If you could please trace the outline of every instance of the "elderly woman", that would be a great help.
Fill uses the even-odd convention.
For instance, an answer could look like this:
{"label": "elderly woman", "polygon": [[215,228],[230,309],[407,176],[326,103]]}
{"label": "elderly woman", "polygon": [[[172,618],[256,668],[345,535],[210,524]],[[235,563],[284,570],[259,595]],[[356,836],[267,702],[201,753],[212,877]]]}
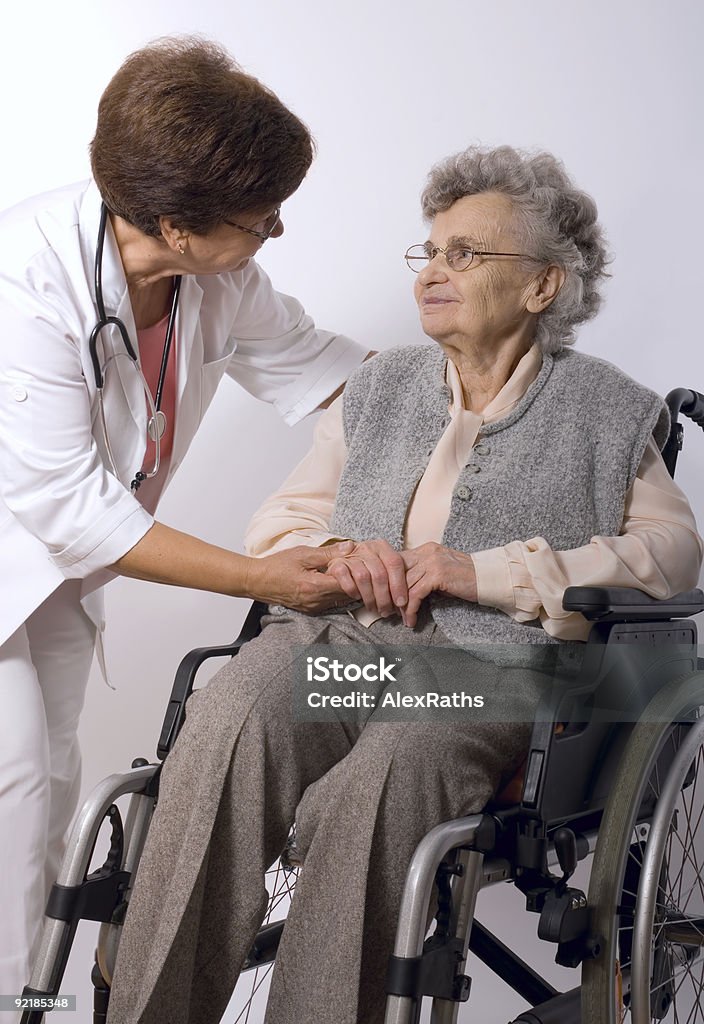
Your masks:
{"label": "elderly woman", "polygon": [[[423,328],[436,344],[393,349],[361,367],[318,425],[313,450],[257,515],[249,531],[249,549],[260,554],[303,543],[319,546],[344,538],[355,541],[354,553],[332,561],[328,570],[360,609],[310,617],[273,606],[261,635],[191,700],[184,729],[164,768],[158,806],[128,913],[111,996],[110,1024],[203,1024],[219,1020],[262,915],[264,870],[282,850],[293,819],[305,860],[278,955],[266,1017],[268,1023],[376,1024],[383,1019],[385,975],[406,867],[419,839],[441,820],[479,811],[524,757],[536,701],[547,680],[576,670],[588,623],[561,608],[562,590],[573,583],[628,585],[662,598],[695,584],[703,550],[687,501],[670,479],[658,451],[668,431],[662,400],[609,364],[571,350],[576,325],[595,315],[606,259],[594,202],[575,188],[556,158],[503,148],[462,152],[433,169],[422,201],[431,236],[407,251]],[[397,680],[347,688],[372,691],[371,703],[353,714],[293,714],[292,697],[314,655],[360,653],[377,664],[390,645],[403,656]],[[455,713],[449,722],[384,713],[385,693],[436,690],[442,651],[462,659],[455,689],[484,697],[484,712]]]}
{"label": "elderly woman", "polygon": [[0,993],[19,993],[27,980],[47,892],[61,860],[64,835],[78,797],[80,761],[76,731],[98,627],[104,626],[100,586],[113,574],[275,601],[306,610],[322,609],[344,596],[334,579],[319,572],[332,553],[305,548],[256,561],[180,533],[153,519],[156,503],[182,460],[224,373],[293,422],[326,402],[366,353],[346,337],[318,331],[295,299],[276,293],[254,259],[265,240],[282,236],[281,203],[298,188],[312,160],[312,139],[306,126],[257,80],[242,72],[224,51],[201,40],[171,39],[140,50],[126,60],[102,95],[91,155],[93,179],[28,200],[0,216],[0,688],[3,709],[0,718]]}

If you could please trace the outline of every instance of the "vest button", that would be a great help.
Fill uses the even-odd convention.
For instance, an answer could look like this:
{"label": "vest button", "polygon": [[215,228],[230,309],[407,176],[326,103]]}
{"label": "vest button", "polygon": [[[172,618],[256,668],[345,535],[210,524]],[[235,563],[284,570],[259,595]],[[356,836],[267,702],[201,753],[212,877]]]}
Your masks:
{"label": "vest button", "polygon": [[490,445],[485,442],[481,442],[475,445],[474,450],[480,455],[487,455],[490,453],[491,449]]}
{"label": "vest button", "polygon": [[477,473],[481,472],[481,466],[474,464],[468,464],[466,467],[467,471],[473,473]]}
{"label": "vest button", "polygon": [[457,488],[456,495],[460,500],[469,500],[472,493],[470,488],[463,485]]}

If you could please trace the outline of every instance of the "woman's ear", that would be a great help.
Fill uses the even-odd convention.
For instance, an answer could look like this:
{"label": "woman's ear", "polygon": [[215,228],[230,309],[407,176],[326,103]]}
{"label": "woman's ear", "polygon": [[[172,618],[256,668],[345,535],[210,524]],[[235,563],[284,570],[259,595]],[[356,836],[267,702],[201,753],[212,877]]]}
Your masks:
{"label": "woman's ear", "polygon": [[189,240],[189,233],[176,225],[170,217],[160,216],[159,221],[162,237],[170,249],[182,255],[185,253]]}
{"label": "woman's ear", "polygon": [[550,265],[536,277],[531,284],[526,304],[526,308],[529,312],[537,314],[543,312],[554,300],[564,283],[566,274],[563,268],[556,265]]}

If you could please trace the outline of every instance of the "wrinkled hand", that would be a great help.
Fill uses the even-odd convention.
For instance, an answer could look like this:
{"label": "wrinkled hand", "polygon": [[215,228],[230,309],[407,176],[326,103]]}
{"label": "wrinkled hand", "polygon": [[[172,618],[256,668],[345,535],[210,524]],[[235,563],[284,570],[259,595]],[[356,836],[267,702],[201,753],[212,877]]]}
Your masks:
{"label": "wrinkled hand", "polygon": [[323,547],[299,546],[258,559],[251,559],[246,584],[250,598],[272,604],[279,604],[304,613],[317,613],[349,603],[347,593],[340,585],[335,576],[326,571],[332,561],[352,552],[355,544],[351,541],[346,541]]}
{"label": "wrinkled hand", "polygon": [[327,575],[334,578],[347,596],[354,601],[362,601],[367,609],[382,617],[387,617],[404,608],[408,599],[408,589],[406,581],[406,568],[402,555],[390,546],[385,540],[377,539],[354,544],[353,550],[342,557],[335,557],[328,566]]}
{"label": "wrinkled hand", "polygon": [[415,548],[402,551],[401,556],[405,565],[409,599],[404,611],[403,618],[406,625],[412,627],[416,624],[418,611],[422,600],[432,592],[437,591],[471,602],[477,602],[476,574],[473,561],[470,555],[443,546],[434,542],[429,542]]}

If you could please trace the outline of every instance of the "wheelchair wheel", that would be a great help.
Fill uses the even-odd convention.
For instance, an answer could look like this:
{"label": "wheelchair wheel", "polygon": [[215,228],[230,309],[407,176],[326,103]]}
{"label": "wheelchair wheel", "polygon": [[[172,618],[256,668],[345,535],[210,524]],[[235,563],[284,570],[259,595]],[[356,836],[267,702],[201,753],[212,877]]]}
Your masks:
{"label": "wheelchair wheel", "polygon": [[599,957],[582,964],[582,1024],[652,1024],[657,1021],[704,1023],[704,672],[669,684],[652,701],[631,735],[602,820],[588,889],[593,932],[601,937],[602,947]]}
{"label": "wheelchair wheel", "polygon": [[255,1019],[263,1019],[268,991],[268,983],[273,966],[282,924],[281,917],[285,918],[294,891],[299,869],[283,858],[266,872],[266,886],[269,893],[269,902],[257,939],[238,980],[229,1009],[235,1017],[227,1017],[231,1024],[250,1024],[250,1015]]}

